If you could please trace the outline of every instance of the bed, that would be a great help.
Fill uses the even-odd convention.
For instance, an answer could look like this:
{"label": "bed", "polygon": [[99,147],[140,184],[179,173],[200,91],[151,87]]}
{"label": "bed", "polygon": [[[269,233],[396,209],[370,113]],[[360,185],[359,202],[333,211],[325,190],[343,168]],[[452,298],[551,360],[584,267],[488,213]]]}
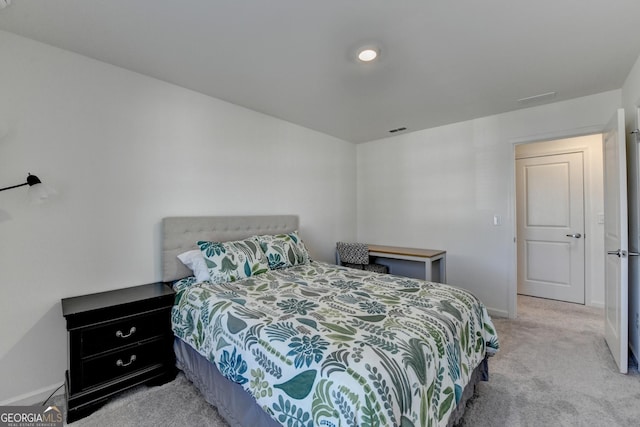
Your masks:
{"label": "bed", "polygon": [[[488,379],[487,358],[498,350],[499,344],[492,322],[481,302],[467,291],[446,285],[352,269],[311,260],[298,233],[298,217],[291,215],[235,217],[173,217],[163,219],[163,281],[173,283],[177,295],[171,316],[177,365],[227,421],[232,426],[324,426],[355,425],[448,426],[459,422],[477,381]],[[177,258],[180,253],[202,251],[213,281],[201,280]],[[221,271],[227,280],[214,276]]]}

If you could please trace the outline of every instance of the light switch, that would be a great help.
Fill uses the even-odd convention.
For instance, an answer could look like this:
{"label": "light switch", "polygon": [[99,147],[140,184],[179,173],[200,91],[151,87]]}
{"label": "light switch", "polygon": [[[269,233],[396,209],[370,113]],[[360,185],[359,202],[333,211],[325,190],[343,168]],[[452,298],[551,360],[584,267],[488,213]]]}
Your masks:
{"label": "light switch", "polygon": [[502,224],[502,217],[499,215],[494,215],[493,218],[493,225],[496,226],[501,226]]}

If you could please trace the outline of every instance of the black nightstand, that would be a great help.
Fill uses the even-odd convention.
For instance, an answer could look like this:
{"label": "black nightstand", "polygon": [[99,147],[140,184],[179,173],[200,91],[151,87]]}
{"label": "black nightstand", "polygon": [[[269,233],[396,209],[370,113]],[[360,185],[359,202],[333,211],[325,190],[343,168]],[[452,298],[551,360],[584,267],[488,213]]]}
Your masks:
{"label": "black nightstand", "polygon": [[160,282],[140,286],[62,299],[62,311],[66,321],[68,333],[68,369],[66,379],[67,423],[88,415],[117,393],[142,384],[160,384],[173,379],[176,375],[175,358],[172,347],[173,337],[170,314],[175,295],[172,289],[166,284]]}

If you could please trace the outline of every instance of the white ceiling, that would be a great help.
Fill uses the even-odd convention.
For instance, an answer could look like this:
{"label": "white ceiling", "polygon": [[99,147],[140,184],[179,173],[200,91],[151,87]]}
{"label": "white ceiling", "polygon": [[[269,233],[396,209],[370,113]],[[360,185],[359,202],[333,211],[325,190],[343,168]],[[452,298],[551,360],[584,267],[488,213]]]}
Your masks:
{"label": "white ceiling", "polygon": [[[14,0],[10,6],[0,10],[0,28],[194,90],[355,143],[391,136],[388,130],[406,126],[408,132],[527,107],[535,104],[520,105],[518,99],[552,91],[558,92],[553,102],[620,88],[640,52],[640,0],[315,0]],[[365,65],[354,60],[357,47],[374,44],[382,51],[377,62]]]}

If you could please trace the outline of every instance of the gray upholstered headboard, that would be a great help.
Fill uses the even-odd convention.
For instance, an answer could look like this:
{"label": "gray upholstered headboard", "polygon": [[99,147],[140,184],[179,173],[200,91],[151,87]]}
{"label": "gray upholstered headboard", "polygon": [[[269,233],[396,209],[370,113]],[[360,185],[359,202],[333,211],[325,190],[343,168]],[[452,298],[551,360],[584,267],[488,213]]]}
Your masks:
{"label": "gray upholstered headboard", "polygon": [[189,217],[168,217],[162,219],[162,281],[171,282],[192,275],[191,271],[180,262],[176,255],[191,249],[197,249],[196,241],[201,240],[218,241],[222,242],[227,241],[237,240],[255,235],[268,234],[278,234],[287,233],[298,230],[299,222],[297,215],[272,215],[268,216],[211,216]]}

